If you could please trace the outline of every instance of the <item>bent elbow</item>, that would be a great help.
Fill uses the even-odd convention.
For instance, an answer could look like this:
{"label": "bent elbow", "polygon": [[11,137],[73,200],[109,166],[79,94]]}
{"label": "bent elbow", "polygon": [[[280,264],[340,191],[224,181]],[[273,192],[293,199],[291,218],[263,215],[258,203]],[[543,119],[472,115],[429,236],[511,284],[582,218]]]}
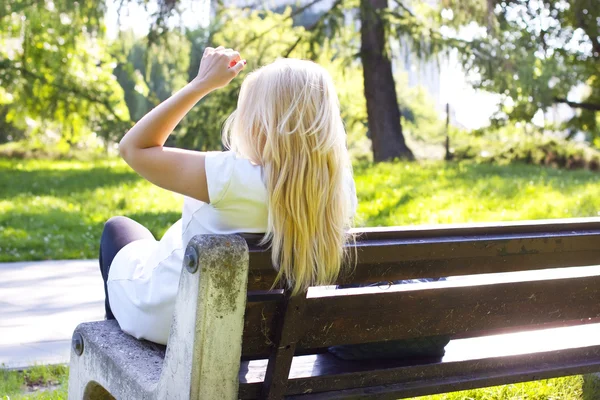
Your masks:
{"label": "bent elbow", "polygon": [[125,142],[124,140],[121,140],[118,145],[118,147],[119,155],[126,161],[127,161],[130,151],[129,147]]}

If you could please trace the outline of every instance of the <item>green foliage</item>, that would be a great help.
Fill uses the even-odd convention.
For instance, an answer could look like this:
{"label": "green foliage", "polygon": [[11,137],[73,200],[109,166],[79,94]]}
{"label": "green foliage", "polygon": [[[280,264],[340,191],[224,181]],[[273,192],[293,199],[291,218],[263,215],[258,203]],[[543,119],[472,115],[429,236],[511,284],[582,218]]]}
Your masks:
{"label": "green foliage", "polygon": [[33,158],[52,160],[58,160],[62,159],[87,161],[106,158],[106,153],[104,148],[95,143],[90,143],[85,146],[85,149],[74,148],[70,146],[65,146],[60,143],[56,144],[49,144],[33,139],[28,140],[14,141],[0,145],[0,158],[28,159]]}
{"label": "green foliage", "polygon": [[[471,83],[477,88],[500,94],[502,98],[499,112],[493,120],[497,127],[511,121],[530,122],[537,113],[544,112],[556,104],[568,104],[576,114],[560,128],[575,134],[578,130],[586,133],[590,142],[600,146],[600,101],[600,26],[597,21],[600,17],[600,9],[594,0],[559,1],[535,0],[488,1],[484,0],[444,0],[443,6],[453,10],[456,18],[445,21],[448,26],[459,28],[474,22],[488,29],[481,30],[469,41],[450,40],[450,42],[461,50],[463,64],[470,73]],[[586,86],[581,99],[573,99],[573,90]],[[465,14],[474,11],[470,16]]]}
{"label": "green foliage", "polygon": [[[193,44],[192,54],[202,55],[209,42],[211,46],[225,45],[239,50],[248,63],[244,71],[226,87],[211,93],[196,106],[187,116],[177,130],[177,143],[183,147],[201,150],[213,150],[221,148],[221,131],[224,121],[235,109],[241,83],[248,72],[273,61],[295,42],[297,35],[301,33],[303,28],[293,26],[289,8],[283,15],[268,11],[260,12],[232,8],[220,10],[215,18],[216,24],[212,27],[210,37],[206,42],[199,40]],[[200,59],[196,56],[197,65],[190,65],[190,70],[197,74]],[[201,33],[190,33],[189,36],[203,37]]]}
{"label": "green foliage", "polygon": [[285,55],[298,58],[312,58],[326,68],[333,77],[341,104],[342,116],[346,124],[350,149],[359,157],[368,157],[369,143],[364,134],[366,127],[366,108],[362,85],[362,71],[359,63],[350,57],[353,47],[357,46],[357,34],[349,27],[341,29],[339,41],[326,41],[321,44],[313,43],[312,48],[306,43],[298,44],[296,39],[306,33],[303,27],[293,25],[292,11],[290,7],[281,14],[268,11],[254,11],[235,9],[222,9],[214,20],[218,23],[210,29],[210,37],[203,31],[188,32],[188,37],[192,42],[192,61],[190,68],[189,80],[194,78],[197,72],[201,56],[208,42],[215,45],[226,45],[240,50],[243,56],[248,62],[246,69],[226,87],[210,94],[191,111],[176,131],[178,144],[183,147],[204,150],[221,149],[221,130],[224,121],[236,108],[240,86],[248,72],[272,62]]}
{"label": "green foliage", "polygon": [[[167,26],[166,20],[177,12],[180,1],[160,1],[151,32],[146,38],[135,38],[131,32],[122,32],[117,40],[109,45],[104,39],[103,15],[106,7],[102,2],[59,0],[52,3],[33,3],[23,0],[9,0],[0,11],[0,20],[4,23],[0,31],[0,43],[6,46],[0,51],[0,83],[9,82],[0,88],[0,142],[31,139],[36,149],[46,146],[58,147],[61,154],[75,145],[81,147],[98,146],[100,137],[106,146],[119,139],[129,126],[195,76],[204,49],[207,45],[222,44],[239,49],[248,61],[250,70],[284,56],[314,59],[327,67],[336,80],[348,133],[349,145],[356,159],[370,159],[370,142],[365,136],[367,119],[359,57],[360,39],[355,25],[346,18],[347,13],[356,13],[360,3],[355,0],[337,0],[326,13],[317,13],[309,7],[295,5],[276,12],[219,8],[214,24],[207,30],[200,29],[184,32]],[[203,150],[221,148],[220,133],[223,122],[234,108],[244,73],[228,87],[212,94],[201,102],[176,130],[178,146]],[[410,10],[400,2],[397,10],[383,13],[391,35],[409,35],[415,46],[420,46],[419,54],[431,54],[435,51],[423,35],[429,35],[429,25],[424,22],[432,13],[433,7],[420,5]]]}
{"label": "green foliage", "polygon": [[23,378],[20,374],[1,368],[0,369],[0,396],[0,400],[5,400],[6,396],[14,394],[19,392],[23,388],[24,384]]}
{"label": "green foliage", "polygon": [[33,2],[22,0],[3,1],[0,11],[0,106],[8,110],[4,117],[4,123],[19,129],[30,136],[42,134],[70,145],[77,143],[84,137],[94,134],[107,138],[126,129],[129,116],[122,99],[124,94],[111,73],[115,62],[106,51],[106,46],[102,37],[104,33],[101,22],[104,11],[104,3],[93,1],[79,1],[59,0],[52,2]]}
{"label": "green foliage", "polygon": [[129,112],[133,121],[139,120],[152,108],[169,97],[188,82],[187,75],[190,58],[190,42],[186,36],[176,31],[165,32],[156,42],[149,42],[147,38],[135,38],[132,32],[123,32],[117,41],[113,42],[111,53],[119,60],[113,72],[124,91],[125,99]]}
{"label": "green foliage", "polygon": [[409,87],[407,73],[404,72],[396,74],[395,79],[397,88],[398,100],[400,106],[403,119],[403,126],[407,133],[414,139],[429,143],[441,143],[445,137],[444,121],[442,121],[439,114],[436,110],[434,102],[422,86]]}
{"label": "green foliage", "polygon": [[600,169],[600,152],[582,144],[577,144],[560,138],[547,135],[543,135],[538,132],[526,133],[512,125],[492,131],[488,130],[484,135],[456,131],[451,134],[454,160],[461,160],[470,159],[478,162],[495,163],[501,165],[518,162],[522,163],[549,166],[557,168],[578,169],[586,168],[595,171]]}

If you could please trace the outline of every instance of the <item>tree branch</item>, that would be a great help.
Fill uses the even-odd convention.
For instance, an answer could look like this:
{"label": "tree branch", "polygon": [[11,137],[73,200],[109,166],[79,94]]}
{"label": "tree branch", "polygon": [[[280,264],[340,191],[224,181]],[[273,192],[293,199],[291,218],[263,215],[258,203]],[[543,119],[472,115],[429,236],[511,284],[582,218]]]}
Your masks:
{"label": "tree branch", "polygon": [[[303,12],[310,7],[324,0],[313,0],[313,1],[293,11],[289,16],[285,18],[282,22],[284,22],[290,19]],[[250,39],[244,43],[241,47],[242,50],[244,48],[256,40],[261,38],[282,24],[277,24],[258,35]]]}
{"label": "tree branch", "polygon": [[24,75],[61,90],[81,97],[93,103],[101,105],[112,115],[119,121],[124,121],[115,111],[107,99],[97,98],[86,92],[73,87],[70,87],[52,82],[50,82],[43,76],[37,74],[25,68],[12,65],[4,59],[4,62],[0,62],[0,69],[11,69],[15,71],[18,71]]}
{"label": "tree branch", "polygon": [[557,103],[559,103],[566,104],[573,108],[579,108],[597,112],[600,111],[600,104],[596,104],[585,102],[573,102],[568,100],[564,98],[557,98],[559,97],[553,99]]}
{"label": "tree branch", "polygon": [[[318,25],[322,23],[327,15],[333,10],[341,4],[342,0],[336,0],[332,6],[331,5],[330,9],[323,13],[321,15],[312,25],[305,29],[309,32],[315,29]],[[284,57],[287,58],[302,40],[302,36],[299,36],[298,38],[293,45],[289,47],[285,53]]]}

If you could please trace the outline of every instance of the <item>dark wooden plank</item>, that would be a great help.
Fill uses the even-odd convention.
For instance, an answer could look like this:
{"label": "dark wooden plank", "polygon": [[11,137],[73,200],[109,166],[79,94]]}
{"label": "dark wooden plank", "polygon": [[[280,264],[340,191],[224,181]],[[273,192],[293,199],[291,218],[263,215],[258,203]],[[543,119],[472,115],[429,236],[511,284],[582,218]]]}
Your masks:
{"label": "dark wooden plank", "polygon": [[267,359],[274,347],[275,338],[274,333],[276,329],[275,325],[276,321],[274,317],[276,315],[278,308],[283,300],[283,296],[251,302],[249,298],[246,308],[244,323],[244,331],[242,345],[242,356],[244,359],[262,357]]}
{"label": "dark wooden plank", "polygon": [[[450,236],[463,236],[509,234],[548,233],[561,233],[579,231],[595,231],[600,230],[600,217],[572,218],[550,219],[469,223],[402,226],[356,228],[351,230],[359,239],[370,240],[396,239],[403,238],[422,238],[427,237],[432,238]],[[251,248],[256,248],[264,235],[241,233]]]}
{"label": "dark wooden plank", "polygon": [[[451,335],[518,327],[522,329],[543,324],[600,317],[600,275],[577,278],[515,282],[461,287],[459,282],[446,282],[439,284],[439,288],[414,290],[410,287],[423,285],[396,285],[383,292],[379,288],[323,291],[328,296],[308,298],[305,321],[306,331],[298,345],[298,350],[321,348],[334,345],[405,339],[422,336]],[[272,337],[271,328],[273,324],[273,306],[264,302],[249,305],[243,339],[245,356],[268,354],[271,348],[264,339]],[[342,293],[362,292],[364,294],[340,295]]]}
{"label": "dark wooden plank", "polygon": [[[456,228],[454,235],[435,237],[431,237],[423,231],[411,231],[412,237],[401,231],[396,232],[399,237],[392,237],[392,232],[385,232],[387,235],[375,235],[376,240],[365,234],[357,243],[358,262],[353,273],[342,276],[338,283],[365,283],[383,280],[394,280],[516,271],[594,265],[600,262],[600,229],[592,230],[582,230],[527,232],[487,234],[469,234],[463,229]],[[275,277],[275,272],[270,263],[270,253],[261,247],[250,246],[250,257],[249,290],[265,290],[270,288]]]}
{"label": "dark wooden plank", "polygon": [[322,347],[337,344],[348,344],[387,340],[407,339],[422,336],[451,335],[465,332],[534,325],[557,321],[600,317],[600,275],[577,278],[543,280],[460,287],[461,282],[446,282],[448,286],[437,289],[411,290],[410,285],[396,285],[381,294],[376,287],[369,290],[376,294],[308,298],[306,315],[311,315],[311,323],[299,345],[300,348]]}
{"label": "dark wooden plank", "polygon": [[[300,326],[306,330],[295,349],[301,353],[337,344],[348,344],[436,335],[470,335],[474,332],[493,332],[498,330],[525,329],[543,325],[563,325],[600,317],[600,305],[595,304],[600,292],[600,276],[578,278],[502,283],[461,287],[454,283],[416,290],[408,285],[395,286],[382,293],[379,289],[362,289],[344,292],[351,295],[341,296],[339,291],[323,292],[305,300],[307,319],[300,313],[286,323],[273,318],[283,298],[267,293],[250,295],[246,313],[243,349],[244,357],[271,354],[265,385],[261,382],[241,384],[241,398],[257,398],[261,395],[280,399],[285,392],[295,398],[333,399],[342,398],[372,398],[391,399],[435,393],[600,370],[600,346],[527,355],[445,363],[409,364],[405,361],[356,362],[341,368],[338,360],[331,364],[331,355],[312,356],[320,360],[303,371],[293,370],[285,390],[287,376]],[[404,279],[532,270],[597,264],[600,260],[600,218],[572,220],[528,221],[508,223],[449,226],[364,229],[358,233],[357,267],[352,275],[347,274],[337,283],[365,283]],[[249,239],[250,259],[249,290],[269,290],[275,274],[270,264],[270,253]]]}
{"label": "dark wooden plank", "polygon": [[421,225],[393,227],[370,227],[353,229],[352,232],[358,235],[372,240],[379,239],[423,237],[465,236],[472,235],[521,234],[542,232],[551,233],[582,231],[592,231],[600,229],[600,217],[582,218],[546,219],[534,220],[506,221],[451,224]]}
{"label": "dark wooden plank", "polygon": [[304,329],[302,322],[306,304],[306,293],[293,297],[288,293],[279,305],[277,314],[274,335],[274,348],[269,357],[260,399],[273,400],[281,400],[286,393],[289,373],[298,340],[302,334]]}
{"label": "dark wooden plank", "polygon": [[[287,394],[289,399],[312,399],[316,400],[335,399],[394,399],[455,391],[525,381],[600,371],[600,346],[585,347],[513,356],[469,360],[453,362],[438,362],[416,365],[407,365],[400,362],[395,366],[386,361],[372,363],[344,361],[329,355],[314,357],[304,357],[304,361],[294,362],[294,370],[291,371]],[[260,390],[260,382],[247,379],[248,371],[248,363],[242,365],[240,377],[240,399],[256,399]]]}

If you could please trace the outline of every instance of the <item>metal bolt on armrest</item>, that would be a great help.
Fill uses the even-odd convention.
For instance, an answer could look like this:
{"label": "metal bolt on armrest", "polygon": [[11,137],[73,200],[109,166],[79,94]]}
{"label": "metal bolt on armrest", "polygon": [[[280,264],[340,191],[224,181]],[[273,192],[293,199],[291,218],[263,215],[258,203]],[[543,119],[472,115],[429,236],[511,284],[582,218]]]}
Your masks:
{"label": "metal bolt on armrest", "polygon": [[193,274],[197,271],[198,267],[198,253],[195,247],[191,245],[188,245],[185,252],[184,259],[184,264],[189,273]]}
{"label": "metal bolt on armrest", "polygon": [[72,338],[72,346],[75,352],[78,356],[81,356],[84,350],[84,341],[82,336],[79,332],[75,332]]}

